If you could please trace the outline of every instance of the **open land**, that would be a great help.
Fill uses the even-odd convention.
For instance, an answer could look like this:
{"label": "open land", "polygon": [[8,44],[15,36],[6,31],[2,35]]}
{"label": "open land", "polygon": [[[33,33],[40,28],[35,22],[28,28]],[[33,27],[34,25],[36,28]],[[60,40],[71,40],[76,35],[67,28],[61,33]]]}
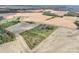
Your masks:
{"label": "open land", "polygon": [[[2,21],[5,21],[3,20],[0,21],[2,22],[1,25],[2,26],[3,26],[6,31],[12,32],[15,36],[15,40],[11,41],[7,43],[4,43],[0,45],[0,52],[4,52],[11,53],[11,52],[16,53],[16,52],[18,53],[35,52],[33,53],[44,52],[44,53],[48,52],[52,53],[53,52],[79,52],[79,45],[78,47],[79,43],[79,30],[77,30],[77,26],[73,23],[78,19],[79,19],[78,17],[68,16],[64,16],[64,14],[65,14],[69,11],[53,11],[51,12],[57,14],[55,15],[60,15],[55,17],[54,15],[54,19],[52,16],[43,15],[43,12],[39,13],[14,13],[9,15],[5,15],[4,18],[6,19],[4,20],[9,20],[7,23],[7,21],[5,23],[3,22]],[[18,19],[17,21],[17,17],[21,17]],[[64,17],[59,17],[62,16]]]}

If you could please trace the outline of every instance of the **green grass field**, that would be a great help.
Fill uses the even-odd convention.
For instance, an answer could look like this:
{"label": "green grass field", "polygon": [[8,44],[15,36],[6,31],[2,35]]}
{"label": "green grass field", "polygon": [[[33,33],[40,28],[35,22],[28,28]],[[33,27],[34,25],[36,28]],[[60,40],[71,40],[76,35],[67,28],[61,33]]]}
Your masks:
{"label": "green grass field", "polygon": [[21,33],[21,34],[25,40],[27,44],[30,48],[31,49],[32,49],[41,42],[45,39],[55,30],[56,30],[57,27],[53,26],[45,25],[40,25],[32,29]]}

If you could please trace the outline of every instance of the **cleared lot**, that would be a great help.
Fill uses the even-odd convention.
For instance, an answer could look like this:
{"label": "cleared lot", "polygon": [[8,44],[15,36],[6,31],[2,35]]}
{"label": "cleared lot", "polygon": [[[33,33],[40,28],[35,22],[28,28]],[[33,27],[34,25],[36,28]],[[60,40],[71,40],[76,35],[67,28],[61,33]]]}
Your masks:
{"label": "cleared lot", "polygon": [[[13,15],[6,16],[6,18],[10,18],[11,16],[11,18],[15,16],[21,16],[22,17],[21,21],[31,21],[41,23],[49,24],[53,25],[66,27],[69,28],[76,28],[76,26],[73,22],[78,19],[77,17],[65,16],[61,18],[62,17],[56,17],[51,19],[52,16],[46,16],[41,14],[43,13],[15,13],[17,14]],[[58,15],[59,14],[61,14],[61,12],[58,11]],[[63,12],[62,12],[63,15],[65,13]],[[57,11],[55,11],[56,12],[57,14]],[[49,19],[51,20],[46,20]]]}
{"label": "cleared lot", "polygon": [[[70,19],[66,17],[67,18],[62,18],[56,17],[56,18],[49,20],[45,22],[44,23],[52,25],[56,25],[57,26],[69,28],[76,29],[78,27],[72,22],[74,22],[72,18],[72,21],[70,17]],[[68,19],[69,19],[69,20],[68,21]]]}
{"label": "cleared lot", "polygon": [[9,19],[15,16],[20,16],[25,18],[23,19],[21,20],[23,21],[34,21],[38,22],[41,21],[41,22],[46,20],[46,19],[51,17],[49,16],[42,15],[42,13],[41,13],[17,13],[14,15],[10,15],[5,17]]}
{"label": "cleared lot", "polygon": [[[35,47],[35,45],[39,45],[36,47],[39,47],[31,52],[79,52],[79,48],[78,44],[79,46],[79,40],[78,42],[79,38],[79,31],[75,30],[67,29],[68,28],[76,29],[76,25],[72,22],[74,22],[76,18],[72,17],[62,17],[64,18],[57,17],[49,20],[45,20],[51,17],[47,16],[45,16],[40,13],[18,13],[15,15],[11,15],[6,17],[9,18],[7,17],[12,18],[14,16],[21,16],[25,17],[20,20],[23,21],[30,21],[37,22],[37,23],[31,24],[24,22],[19,23],[10,27],[6,28],[6,30],[8,30],[16,34],[18,34],[22,32],[24,32],[22,35],[24,38],[26,42],[30,47],[31,49]],[[3,51],[8,52],[12,52],[10,51],[15,52],[27,52],[27,48],[26,51],[24,45],[21,45],[21,42],[20,45],[22,50],[20,50],[19,45],[18,46],[17,42],[13,43],[12,42],[10,46],[9,42],[7,46],[6,44],[1,46],[3,47],[1,48],[0,51],[5,52]],[[33,28],[39,25],[40,24],[36,24],[39,23],[41,23],[53,25],[61,27],[66,27],[64,28],[59,28],[55,34],[56,35],[52,35],[49,37],[47,36],[53,32],[51,30],[49,31],[48,32],[46,28],[46,30],[32,29]],[[38,44],[41,42],[43,41],[41,40],[45,40],[43,39],[47,38],[45,42],[42,44]],[[28,44],[27,41],[30,41]],[[19,39],[18,42],[19,44]],[[30,30],[31,29],[33,30]],[[26,31],[27,30],[29,31]],[[18,39],[18,36],[17,37]],[[19,38],[20,40],[20,37]]]}
{"label": "cleared lot", "polygon": [[35,24],[30,24],[26,22],[22,22],[24,23],[19,23],[13,26],[7,28],[8,31],[9,29],[9,31],[14,33],[17,34],[18,34],[26,30],[28,30],[35,27],[39,25],[40,24],[33,23]]}

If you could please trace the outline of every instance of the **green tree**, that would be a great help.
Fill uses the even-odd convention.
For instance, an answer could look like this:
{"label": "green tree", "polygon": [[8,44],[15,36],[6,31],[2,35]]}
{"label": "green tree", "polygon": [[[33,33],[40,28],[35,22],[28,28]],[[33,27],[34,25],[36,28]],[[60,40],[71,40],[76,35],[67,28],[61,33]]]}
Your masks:
{"label": "green tree", "polygon": [[59,16],[55,14],[50,12],[51,11],[46,11],[42,13],[44,14],[42,15],[53,16]]}

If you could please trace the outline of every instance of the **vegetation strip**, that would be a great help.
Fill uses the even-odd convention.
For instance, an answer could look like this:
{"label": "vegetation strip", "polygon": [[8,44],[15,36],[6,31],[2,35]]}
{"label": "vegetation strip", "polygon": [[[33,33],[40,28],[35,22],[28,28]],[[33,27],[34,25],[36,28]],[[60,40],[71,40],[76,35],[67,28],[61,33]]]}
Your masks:
{"label": "vegetation strip", "polygon": [[16,20],[8,21],[7,21],[4,23],[0,24],[0,26],[3,26],[1,27],[6,28],[10,26],[14,25],[21,22],[18,20],[21,18],[18,17],[16,18],[12,18]]}
{"label": "vegetation strip", "polygon": [[49,36],[57,27],[53,26],[45,25],[40,25],[32,29],[21,33],[21,34],[25,40],[30,49],[33,49],[35,47],[41,42]]}
{"label": "vegetation strip", "polygon": [[12,33],[1,28],[0,29],[0,44],[6,43],[12,41],[16,40],[15,39],[15,35]]}
{"label": "vegetation strip", "polygon": [[17,38],[15,38],[15,34],[13,34],[13,33],[6,30],[4,29],[10,26],[14,25],[20,22],[19,19],[21,18],[16,17],[18,18],[12,18],[16,20],[8,21],[7,21],[4,23],[0,24],[0,44],[6,43],[12,41],[13,41]]}

